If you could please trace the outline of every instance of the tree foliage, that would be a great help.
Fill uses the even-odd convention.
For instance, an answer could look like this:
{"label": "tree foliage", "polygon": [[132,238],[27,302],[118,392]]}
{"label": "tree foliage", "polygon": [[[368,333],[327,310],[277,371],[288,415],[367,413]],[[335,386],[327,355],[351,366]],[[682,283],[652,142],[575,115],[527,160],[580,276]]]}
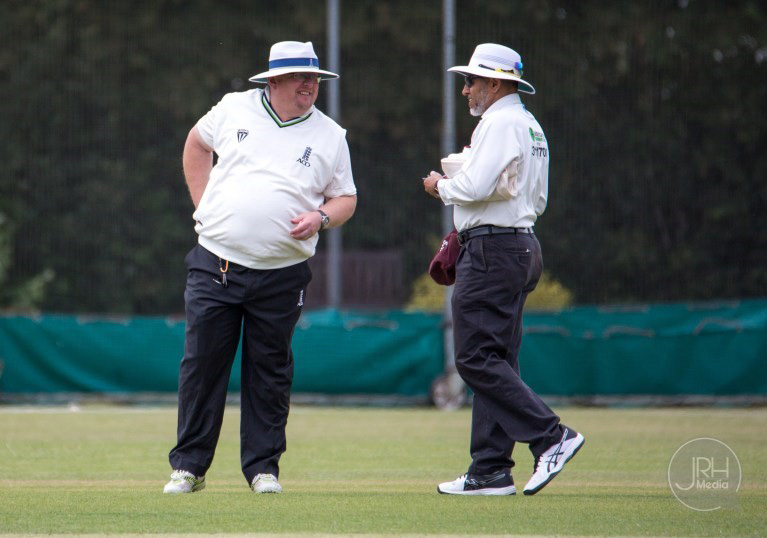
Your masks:
{"label": "tree foliage", "polygon": [[[456,62],[465,63],[478,42],[493,41],[510,45],[523,55],[526,76],[539,92],[522,98],[544,127],[552,152],[550,204],[538,226],[548,272],[574,294],[575,301],[593,303],[734,298],[767,295],[767,156],[767,126],[761,114],[767,99],[767,8],[759,1],[707,2],[693,0],[637,2],[468,0],[457,2]],[[225,93],[253,87],[246,78],[265,68],[271,43],[286,39],[312,40],[323,64],[327,61],[324,2],[172,0],[105,2],[94,0],[13,0],[5,2],[0,27],[0,155],[5,165],[0,175],[0,238],[7,238],[2,260],[5,304],[34,281],[39,306],[50,310],[137,313],[178,312],[183,306],[184,254],[194,243],[190,204],[181,170],[181,152],[188,129]],[[341,124],[347,129],[360,201],[357,214],[344,230],[345,246],[364,249],[398,248],[403,250],[408,283],[423,273],[431,256],[430,238],[439,234],[440,207],[423,194],[419,178],[438,166],[442,107],[441,13],[438,2],[342,1],[341,70],[341,90]],[[468,115],[456,76],[457,149],[468,141],[476,120]]]}

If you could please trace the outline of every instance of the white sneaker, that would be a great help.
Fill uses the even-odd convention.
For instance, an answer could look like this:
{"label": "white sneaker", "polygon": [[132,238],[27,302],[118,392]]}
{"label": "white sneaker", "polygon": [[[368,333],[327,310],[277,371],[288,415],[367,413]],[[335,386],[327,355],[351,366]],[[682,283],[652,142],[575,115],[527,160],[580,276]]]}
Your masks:
{"label": "white sneaker", "polygon": [[170,494],[190,493],[199,491],[205,488],[205,476],[197,477],[193,474],[187,471],[179,470],[174,470],[171,475],[171,479],[164,487],[163,493]]}
{"label": "white sneaker", "polygon": [[510,474],[506,471],[502,471],[491,475],[464,475],[451,482],[440,483],[437,489],[439,493],[443,494],[466,495],[516,495],[516,489]]}
{"label": "white sneaker", "polygon": [[259,474],[254,477],[250,487],[254,493],[280,493],[282,489],[275,476],[271,474]]}
{"label": "white sneaker", "polygon": [[568,435],[572,432],[566,428],[560,442],[554,445],[541,454],[536,462],[534,472],[532,476],[525,486],[523,492],[526,495],[533,495],[539,491],[544,487],[562,470],[564,466],[578,451],[585,441],[584,436],[576,432],[574,436],[568,439]]}

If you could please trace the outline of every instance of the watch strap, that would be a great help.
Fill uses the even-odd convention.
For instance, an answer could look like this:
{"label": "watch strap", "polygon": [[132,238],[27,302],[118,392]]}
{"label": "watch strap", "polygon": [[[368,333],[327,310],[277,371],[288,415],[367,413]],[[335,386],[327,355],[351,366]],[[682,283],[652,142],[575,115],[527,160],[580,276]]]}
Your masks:
{"label": "watch strap", "polygon": [[321,228],[319,229],[324,230],[329,225],[330,219],[328,215],[322,210],[320,209],[315,210],[320,213],[321,217]]}

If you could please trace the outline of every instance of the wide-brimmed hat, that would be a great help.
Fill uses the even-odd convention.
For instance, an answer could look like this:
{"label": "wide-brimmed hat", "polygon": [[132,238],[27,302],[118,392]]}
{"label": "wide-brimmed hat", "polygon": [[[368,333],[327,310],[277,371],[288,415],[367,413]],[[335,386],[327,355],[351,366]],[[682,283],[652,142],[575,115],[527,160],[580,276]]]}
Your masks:
{"label": "wide-brimmed hat", "polygon": [[476,75],[482,77],[516,81],[520,92],[534,94],[535,90],[533,86],[522,79],[523,67],[521,56],[511,48],[493,43],[485,43],[477,46],[467,66],[454,66],[447,70],[465,75]]}
{"label": "wide-brimmed hat", "polygon": [[274,44],[270,49],[269,62],[269,70],[250,77],[250,81],[258,83],[266,83],[268,78],[290,73],[316,73],[322,80],[339,78],[339,75],[319,68],[319,61],[311,42],[282,41]]}

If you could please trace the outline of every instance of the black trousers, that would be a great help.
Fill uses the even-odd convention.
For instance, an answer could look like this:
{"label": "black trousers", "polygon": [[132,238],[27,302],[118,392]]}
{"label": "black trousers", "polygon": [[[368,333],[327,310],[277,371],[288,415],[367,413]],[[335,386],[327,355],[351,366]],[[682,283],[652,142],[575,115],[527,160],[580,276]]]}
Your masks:
{"label": "black trousers", "polygon": [[189,471],[198,476],[205,475],[212,462],[222,424],[228,383],[237,348],[242,332],[241,403],[241,466],[248,484],[259,473],[279,474],[279,458],[286,448],[285,434],[293,375],[292,336],[301,311],[306,287],[312,277],[307,262],[275,270],[255,270],[229,263],[224,286],[218,257],[197,244],[186,257],[188,272],[185,294],[186,316],[185,351],[180,367],[177,445],[169,453],[171,468]]}
{"label": "black trousers", "polygon": [[563,430],[559,418],[521,378],[518,357],[522,339],[522,312],[526,298],[539,281],[543,267],[540,245],[535,235],[521,233],[482,236],[469,239],[462,248],[456,266],[456,280],[452,298],[454,340],[457,371],[474,394],[470,451],[472,458],[469,474],[488,474],[513,467],[512,451],[516,442],[527,442],[535,458],[561,439]]}

